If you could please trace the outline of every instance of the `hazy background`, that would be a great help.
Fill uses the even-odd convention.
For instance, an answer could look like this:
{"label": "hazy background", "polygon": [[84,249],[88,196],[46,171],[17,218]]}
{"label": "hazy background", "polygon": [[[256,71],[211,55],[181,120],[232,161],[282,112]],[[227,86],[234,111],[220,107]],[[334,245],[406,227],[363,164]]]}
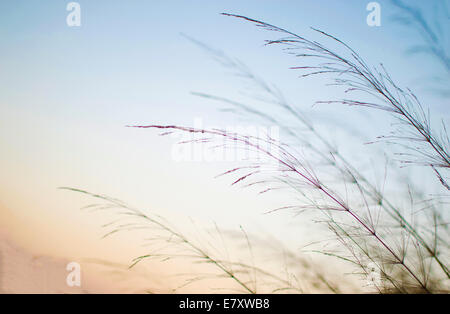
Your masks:
{"label": "hazy background", "polygon": [[[205,222],[216,221],[226,228],[235,228],[241,224],[253,231],[262,230],[291,241],[294,247],[308,242],[306,235],[287,215],[261,215],[264,211],[278,207],[285,196],[278,194],[262,196],[232,186],[229,178],[212,179],[217,173],[232,167],[232,163],[175,162],[171,159],[172,139],[158,136],[154,131],[125,128],[126,125],[160,123],[192,125],[195,118],[201,118],[206,125],[243,125],[247,123],[230,114],[219,112],[217,104],[191,95],[191,90],[231,97],[243,97],[240,93],[245,86],[179,33],[184,33],[239,59],[268,81],[276,84],[295,105],[304,110],[329,134],[342,127],[361,131],[362,137],[349,143],[334,139],[344,151],[350,147],[361,147],[354,154],[356,159],[371,149],[383,151],[383,146],[368,148],[362,144],[379,134],[384,125],[377,114],[345,108],[312,107],[314,101],[334,98],[321,80],[298,80],[299,73],[287,68],[298,65],[298,61],[272,47],[263,47],[263,40],[274,36],[243,21],[219,15],[224,12],[246,15],[318,39],[308,27],[312,26],[324,30],[344,40],[372,64],[382,62],[400,85],[412,88],[423,102],[438,116],[448,117],[448,100],[425,88],[423,78],[442,73],[442,66],[431,57],[405,55],[405,50],[420,40],[415,33],[393,21],[392,16],[397,12],[388,1],[381,1],[382,23],[380,27],[369,27],[366,23],[368,1],[356,0],[334,1],[148,1],[80,0],[82,27],[69,27],[66,23],[68,1],[17,0],[0,2],[0,223],[16,241],[42,254],[55,254],[67,257],[94,256],[115,256],[121,246],[131,251],[123,259],[133,258],[135,241],[101,240],[100,217],[81,213],[77,210],[89,200],[77,194],[56,189],[62,186],[75,187],[116,197],[141,208],[153,209],[169,217],[192,217]],[[433,5],[424,8],[432,13]]]}

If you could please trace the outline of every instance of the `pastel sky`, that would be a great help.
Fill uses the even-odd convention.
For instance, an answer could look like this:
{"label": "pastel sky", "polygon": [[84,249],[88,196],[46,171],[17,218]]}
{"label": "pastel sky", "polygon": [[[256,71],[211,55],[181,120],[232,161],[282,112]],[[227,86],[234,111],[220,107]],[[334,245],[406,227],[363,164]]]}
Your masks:
{"label": "pastel sky", "polygon": [[[69,27],[66,23],[68,0],[16,0],[0,2],[0,209],[13,212],[24,225],[11,225],[17,234],[28,233],[23,238],[48,250],[71,251],[54,234],[63,233],[79,234],[84,228],[94,230],[83,241],[101,233],[96,222],[79,213],[78,209],[87,199],[56,189],[64,185],[110,195],[141,207],[156,209],[160,212],[222,222],[226,227],[253,221],[265,230],[274,221],[273,230],[281,235],[290,233],[282,228],[285,221],[282,215],[256,221],[255,216],[277,205],[283,196],[262,198],[230,186],[230,179],[212,179],[225,165],[174,162],[171,158],[172,141],[151,131],[125,128],[131,124],[172,123],[191,125],[195,118],[201,118],[207,125],[232,125],[243,123],[234,116],[219,111],[217,104],[191,95],[192,90],[239,98],[243,87],[239,81],[181,34],[186,34],[239,59],[266,80],[275,84],[298,106],[309,113],[325,128],[347,127],[367,131],[367,138],[378,133],[376,116],[346,109],[328,111],[312,106],[315,101],[331,96],[324,86],[325,82],[304,83],[290,67],[297,65],[297,60],[281,52],[279,48],[263,46],[264,40],[274,36],[249,23],[219,14],[225,12],[248,16],[315,38],[311,26],[324,30],[346,41],[373,65],[382,62],[401,85],[411,87],[435,115],[448,119],[448,100],[431,91],[423,81],[436,75],[447,75],[442,65],[429,55],[406,55],[407,48],[422,42],[417,33],[393,20],[398,11],[387,1],[380,1],[382,18],[380,27],[369,27],[366,22],[368,0],[324,1],[244,0],[232,1],[81,0],[81,27]],[[434,5],[429,5],[423,8],[434,19]],[[448,30],[448,19],[442,27]]]}

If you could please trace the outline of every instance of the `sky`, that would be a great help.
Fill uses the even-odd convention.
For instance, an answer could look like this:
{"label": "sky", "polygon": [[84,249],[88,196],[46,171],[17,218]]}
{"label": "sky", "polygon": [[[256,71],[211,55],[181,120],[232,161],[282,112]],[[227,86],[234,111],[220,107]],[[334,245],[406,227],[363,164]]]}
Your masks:
{"label": "sky", "polygon": [[[277,206],[284,196],[263,197],[232,187],[226,178],[214,179],[215,175],[230,166],[189,162],[175,162],[171,157],[174,141],[151,131],[126,128],[127,125],[161,123],[191,125],[199,118],[206,125],[235,125],[245,123],[234,116],[221,112],[216,104],[192,95],[194,91],[241,98],[245,86],[201,49],[185,38],[185,34],[240,60],[267,80],[279,86],[287,97],[317,120],[321,127],[333,130],[342,126],[362,130],[369,139],[383,127],[376,115],[356,110],[312,107],[314,102],[332,95],[320,80],[302,81],[290,67],[297,65],[297,60],[274,47],[264,47],[264,40],[274,36],[249,23],[219,14],[225,12],[248,16],[312,37],[317,36],[309,27],[319,28],[344,40],[359,52],[371,64],[383,63],[401,85],[411,87],[437,117],[448,118],[448,101],[423,84],[424,78],[446,74],[441,64],[428,55],[407,55],[407,50],[422,40],[417,34],[393,19],[398,12],[389,1],[381,1],[381,27],[369,27],[366,22],[368,1],[358,0],[334,1],[277,1],[273,0],[229,1],[122,1],[114,0],[78,1],[81,9],[81,26],[71,27],[66,24],[68,1],[17,0],[0,2],[0,154],[0,203],[3,217],[15,216],[15,222],[5,222],[18,237],[40,249],[68,254],[75,250],[66,244],[64,235],[59,238],[55,234],[76,235],[84,245],[101,234],[97,221],[77,209],[90,200],[57,188],[66,185],[113,196],[143,208],[154,209],[166,215],[192,217],[207,221],[218,221],[227,227],[249,223],[287,238],[291,235],[284,216],[260,216],[264,211]],[[423,9],[432,16],[434,7],[430,5]]]}

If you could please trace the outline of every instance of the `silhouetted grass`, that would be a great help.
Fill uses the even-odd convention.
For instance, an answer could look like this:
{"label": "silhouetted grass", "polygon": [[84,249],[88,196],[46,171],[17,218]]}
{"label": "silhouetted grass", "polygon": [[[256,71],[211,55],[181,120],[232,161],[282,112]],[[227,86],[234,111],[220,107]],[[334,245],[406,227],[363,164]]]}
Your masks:
{"label": "silhouetted grass", "polygon": [[[380,292],[437,292],[448,291],[449,270],[447,265],[448,249],[448,228],[434,199],[416,201],[420,196],[407,186],[411,203],[421,205],[421,218],[412,207],[410,217],[405,216],[406,210],[395,205],[343,156],[332,147],[323,135],[316,131],[312,123],[285,100],[280,92],[256,76],[242,64],[220,53],[197,42],[209,51],[225,66],[232,68],[244,77],[250,80],[264,92],[271,97],[269,101],[275,104],[288,115],[295,118],[301,127],[305,127],[314,138],[304,139],[292,128],[285,128],[287,134],[297,139],[303,149],[309,149],[314,156],[318,156],[341,182],[333,181],[320,170],[311,166],[311,162],[298,154],[292,146],[277,142],[270,138],[261,138],[215,129],[208,130],[174,125],[146,125],[133,127],[163,130],[164,136],[174,131],[194,134],[193,143],[216,143],[218,139],[224,146],[236,144],[245,149],[261,152],[267,159],[258,161],[250,166],[238,167],[224,173],[228,175],[239,174],[232,184],[239,184],[252,179],[252,177],[267,174],[267,180],[252,181],[246,185],[264,185],[262,192],[281,188],[292,190],[302,197],[304,203],[284,206],[280,209],[292,208],[303,209],[315,208],[326,216],[325,222],[347,252],[347,256],[330,252],[323,253],[340,257],[357,265],[366,276],[372,273],[368,265],[376,265],[382,276],[382,283],[376,285]],[[291,68],[308,72],[303,77],[325,75],[333,80],[332,85],[342,86],[346,93],[360,92],[374,98],[373,102],[354,99],[344,99],[318,102],[329,104],[341,104],[371,108],[386,112],[396,118],[400,123],[390,136],[378,137],[398,143],[403,150],[403,163],[428,166],[436,175],[442,186],[448,191],[447,179],[441,172],[450,168],[449,142],[444,123],[438,137],[433,129],[428,115],[417,98],[411,90],[399,88],[381,64],[380,69],[368,66],[358,53],[336,37],[314,28],[318,35],[339,45],[345,50],[344,55],[336,53],[323,44],[306,38],[273,25],[243,16],[224,14],[251,22],[264,29],[283,34],[284,38],[267,41],[267,45],[283,45],[288,53],[311,62],[306,65]],[[272,114],[227,98],[201,93],[194,94],[212,100],[223,102],[268,122],[283,126],[283,121],[277,121]],[[274,154],[266,148],[267,144],[278,149],[279,154]],[[316,139],[322,146],[312,145]]]}
{"label": "silhouetted grass", "polygon": [[[320,101],[319,104],[341,104],[378,110],[395,118],[399,122],[389,135],[380,135],[378,139],[396,143],[401,150],[402,164],[428,167],[442,187],[444,196],[423,196],[408,182],[394,182],[406,192],[397,197],[410,203],[401,205],[364,175],[364,171],[332,145],[327,134],[322,134],[308,117],[287,101],[279,89],[260,78],[241,62],[191,38],[189,39],[210,53],[218,62],[249,82],[259,90],[260,95],[254,97],[257,101],[273,105],[272,109],[282,114],[281,119],[271,111],[223,96],[195,92],[194,94],[210,101],[216,101],[228,106],[227,111],[240,112],[261,122],[280,126],[290,139],[289,143],[281,142],[269,137],[260,137],[218,129],[202,129],[176,125],[136,125],[130,127],[159,130],[163,136],[176,132],[191,134],[193,139],[182,143],[209,144],[212,148],[233,146],[248,151],[257,152],[263,157],[248,161],[221,174],[234,177],[231,185],[260,187],[260,193],[291,191],[297,196],[298,201],[273,209],[271,213],[286,210],[301,212],[306,210],[316,212],[322,223],[326,224],[334,238],[335,250],[313,250],[321,254],[338,258],[354,265],[361,276],[381,293],[449,293],[449,233],[445,210],[449,189],[447,174],[450,167],[449,140],[444,121],[438,130],[430,121],[430,115],[411,90],[399,87],[382,65],[375,67],[369,66],[356,51],[339,39],[323,31],[313,29],[318,36],[332,45],[338,45],[339,54],[327,45],[270,24],[243,16],[224,13],[224,15],[242,19],[284,37],[266,41],[267,45],[281,45],[287,53],[307,63],[291,69],[306,71],[301,77],[322,76],[332,82],[328,85],[342,87],[346,94],[354,94],[354,98]],[[153,252],[136,258],[131,266],[148,258],[158,257],[164,260],[179,257],[187,258],[213,265],[221,275],[236,283],[244,292],[253,293],[260,291],[257,283],[276,282],[273,291],[306,292],[289,278],[284,278],[253,263],[247,263],[220,258],[173,227],[162,217],[131,208],[118,200],[80,190],[72,189],[107,202],[90,209],[116,209],[120,219],[107,226],[112,229],[105,236],[119,232],[140,229],[159,230],[163,233],[153,240],[166,243],[161,252]],[[290,262],[315,274],[309,280],[333,292],[340,292],[323,274],[296,255],[290,254]],[[251,255],[253,247],[249,236],[243,230],[242,237]],[[185,284],[208,278],[200,274],[192,274]],[[380,275],[380,281],[370,281],[375,269]],[[175,247],[176,252],[165,249]],[[383,173],[385,169],[374,169]]]}
{"label": "silhouetted grass", "polygon": [[[284,248],[282,244],[264,240],[264,251],[270,250],[278,256],[282,256],[284,261],[284,273],[275,271],[267,267],[268,260],[262,265],[257,265],[252,251],[258,249],[259,245],[249,237],[242,227],[238,235],[234,235],[224,232],[216,225],[212,231],[208,231],[207,238],[202,241],[179,230],[163,217],[151,211],[145,211],[134,208],[120,200],[103,195],[95,194],[79,189],[63,187],[61,189],[81,193],[99,201],[82,209],[92,212],[106,212],[113,215],[114,220],[103,225],[106,230],[104,238],[123,232],[128,232],[140,230],[146,232],[146,237],[142,239],[145,244],[148,253],[134,258],[129,267],[130,268],[147,259],[157,260],[163,262],[176,259],[181,261],[186,266],[198,264],[203,265],[203,271],[193,272],[183,272],[172,275],[179,278],[181,283],[170,289],[174,292],[200,281],[214,280],[215,285],[221,284],[221,280],[228,280],[234,282],[237,287],[234,291],[240,293],[249,293],[254,294],[262,291],[274,293],[305,293],[317,288],[322,292],[338,293],[340,285],[330,282],[317,266],[312,265],[307,259]],[[242,255],[246,250],[250,258],[242,260],[243,256],[234,257],[228,251],[225,255],[220,249],[227,251],[226,237],[234,243],[243,243],[243,249],[239,249]],[[211,291],[222,291],[224,287],[216,286]],[[100,264],[106,264],[103,260]],[[214,270],[210,271],[211,266]]]}

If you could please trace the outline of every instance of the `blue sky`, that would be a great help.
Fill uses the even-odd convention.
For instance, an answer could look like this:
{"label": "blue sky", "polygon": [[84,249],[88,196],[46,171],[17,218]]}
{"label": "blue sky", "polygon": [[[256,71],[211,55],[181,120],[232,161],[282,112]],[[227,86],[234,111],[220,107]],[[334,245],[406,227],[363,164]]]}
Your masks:
{"label": "blue sky", "polygon": [[92,113],[104,116],[105,103],[115,104],[152,103],[153,108],[164,102],[175,103],[182,110],[188,91],[212,89],[223,77],[212,83],[213,64],[205,60],[205,55],[180,36],[181,31],[242,60],[265,76],[278,75],[273,81],[278,85],[298,90],[302,83],[284,74],[295,61],[273,49],[261,49],[262,40],[271,35],[256,29],[247,23],[218,15],[221,11],[251,16],[302,33],[311,34],[307,27],[313,26],[329,32],[347,41],[372,63],[383,62],[393,72],[400,82],[408,86],[417,84],[410,74],[411,70],[417,73],[417,78],[431,72],[439,66],[423,57],[418,65],[413,58],[405,58],[404,52],[417,39],[389,19],[394,13],[393,8],[382,0],[382,27],[366,26],[366,1],[357,0],[345,1],[123,1],[100,1],[79,1],[82,12],[82,26],[78,29],[69,27],[64,23],[68,13],[65,9],[66,1],[25,1],[3,2],[1,6],[1,63],[3,75],[2,101],[7,102],[27,101],[29,95],[41,103],[36,110],[64,114],[68,110],[76,117],[87,113],[82,109],[89,103],[95,103]]}

